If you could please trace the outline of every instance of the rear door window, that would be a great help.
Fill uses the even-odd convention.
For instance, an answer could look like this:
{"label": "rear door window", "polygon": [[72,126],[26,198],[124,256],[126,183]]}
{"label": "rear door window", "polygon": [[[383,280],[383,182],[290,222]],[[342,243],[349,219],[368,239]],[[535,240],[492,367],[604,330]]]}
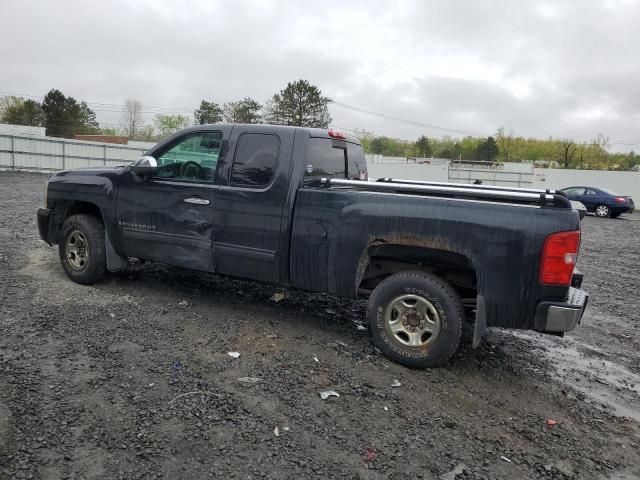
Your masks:
{"label": "rear door window", "polygon": [[280,142],[277,136],[270,134],[244,133],[238,139],[231,174],[231,184],[235,186],[240,186],[253,187],[257,188],[267,186],[274,177]]}

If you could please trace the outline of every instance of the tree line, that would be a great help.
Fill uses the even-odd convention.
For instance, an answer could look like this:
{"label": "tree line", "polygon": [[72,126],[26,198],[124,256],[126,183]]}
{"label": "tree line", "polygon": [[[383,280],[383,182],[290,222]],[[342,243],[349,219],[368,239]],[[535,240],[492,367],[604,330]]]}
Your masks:
{"label": "tree line", "polygon": [[[120,123],[115,126],[99,126],[95,113],[86,101],[79,101],[55,89],[50,90],[41,101],[15,96],[0,97],[0,123],[45,127],[47,135],[71,138],[77,134],[125,135],[131,140],[156,141],[192,124],[233,123],[261,123],[296,126],[327,128],[332,121],[327,107],[331,100],[322,94],[318,87],[305,80],[297,80],[288,84],[263,104],[251,97],[223,103],[216,102],[212,99],[203,99],[191,115],[155,113],[149,123],[145,119],[145,113],[154,112],[154,107],[145,108],[140,100],[128,99],[122,105]],[[469,136],[458,138],[447,136],[439,138],[422,135],[415,141],[401,140],[384,136],[375,136],[361,129],[354,134],[360,139],[366,152],[399,157],[433,157],[454,160],[503,161],[530,161],[545,166],[558,166],[564,168],[603,169],[629,169],[640,163],[640,157],[632,151],[626,154],[608,152],[609,140],[602,134],[587,142],[577,142],[570,138],[560,139],[551,137],[547,139],[526,138],[500,127],[494,134],[485,138]]]}
{"label": "tree line", "polygon": [[324,96],[318,87],[305,80],[297,80],[288,84],[263,104],[250,97],[220,104],[211,99],[203,99],[191,116],[179,114],[155,113],[150,123],[145,122],[145,112],[153,111],[152,107],[146,110],[141,101],[134,99],[127,99],[122,106],[119,125],[101,127],[96,120],[96,114],[85,101],[78,101],[56,89],[52,89],[46,94],[41,102],[16,96],[0,97],[0,123],[45,127],[47,136],[72,137],[79,134],[125,135],[131,140],[156,141],[190,125],[221,123],[262,123],[295,126],[327,128],[331,121],[328,109],[330,99]]}
{"label": "tree line", "polygon": [[85,101],[78,101],[74,98],[66,96],[60,91],[52,88],[44,97],[42,102],[15,96],[4,97],[0,98],[0,123],[5,123],[30,126],[46,126],[48,136],[71,137],[75,134],[91,134],[101,132],[94,112]]}
{"label": "tree line", "polygon": [[461,138],[445,136],[439,138],[422,135],[415,141],[408,141],[382,136],[376,136],[362,130],[355,133],[362,143],[366,153],[409,158],[440,158],[454,160],[501,162],[533,162],[542,167],[627,170],[640,163],[640,156],[632,151],[628,153],[608,153],[609,139],[602,134],[587,142],[577,142],[570,138],[562,139],[551,138],[545,139],[528,138],[515,135],[512,131],[508,132],[501,126],[494,135],[487,137],[478,137],[468,136]]}

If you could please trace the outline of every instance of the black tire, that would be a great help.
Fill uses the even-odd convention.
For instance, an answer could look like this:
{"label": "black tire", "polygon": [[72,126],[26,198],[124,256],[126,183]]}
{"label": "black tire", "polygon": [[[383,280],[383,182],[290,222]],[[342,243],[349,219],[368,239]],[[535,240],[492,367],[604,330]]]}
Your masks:
{"label": "black tire", "polygon": [[107,273],[105,249],[105,234],[104,227],[99,219],[91,215],[80,214],[71,216],[64,222],[59,240],[59,255],[62,266],[69,278],[78,284],[92,284],[100,281],[106,277]]}
{"label": "black tire", "polygon": [[594,211],[596,215],[597,216],[603,218],[607,218],[611,216],[611,209],[606,205],[604,205],[600,204],[602,205],[597,205]]}
{"label": "black tire", "polygon": [[620,213],[612,213],[610,216],[610,218],[614,218],[613,219],[617,218],[622,214]]}
{"label": "black tire", "polygon": [[[395,362],[409,367],[420,368],[435,367],[444,364],[455,352],[460,342],[464,315],[463,305],[457,293],[446,281],[435,275],[419,271],[408,271],[392,275],[380,283],[373,292],[369,300],[368,313],[370,327],[374,344],[381,350],[383,354]],[[435,329],[435,323],[439,323],[437,333],[432,333],[422,330],[426,328]],[[410,304],[415,301],[416,308],[407,308],[406,303]],[[408,345],[413,341],[419,341],[420,345]],[[404,308],[404,313],[399,313]]]}

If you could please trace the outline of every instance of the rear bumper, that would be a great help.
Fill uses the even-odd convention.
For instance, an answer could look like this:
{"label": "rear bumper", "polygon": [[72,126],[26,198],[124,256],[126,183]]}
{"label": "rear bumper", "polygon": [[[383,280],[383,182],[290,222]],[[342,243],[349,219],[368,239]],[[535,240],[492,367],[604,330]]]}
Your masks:
{"label": "rear bumper", "polygon": [[542,302],[537,306],[534,326],[534,330],[544,332],[557,333],[566,332],[574,330],[579,323],[583,315],[588,302],[589,295],[584,291],[574,287],[570,287],[568,296],[565,302]]}
{"label": "rear bumper", "polygon": [[51,215],[51,209],[43,208],[39,208],[37,212],[37,221],[39,234],[42,240],[50,244],[52,243],[49,239],[49,227]]}
{"label": "rear bumper", "polygon": [[628,205],[626,206],[617,206],[611,207],[611,212],[615,214],[629,213],[633,213],[636,206],[632,205]]}

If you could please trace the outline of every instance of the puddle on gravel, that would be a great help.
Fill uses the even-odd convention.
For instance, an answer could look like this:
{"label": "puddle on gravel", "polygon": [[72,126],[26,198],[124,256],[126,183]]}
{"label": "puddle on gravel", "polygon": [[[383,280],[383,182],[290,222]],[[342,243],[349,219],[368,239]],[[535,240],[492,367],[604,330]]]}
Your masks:
{"label": "puddle on gravel", "polygon": [[[542,352],[563,382],[585,395],[590,399],[605,405],[617,416],[628,417],[640,423],[640,376],[632,372],[625,367],[602,357],[607,354],[590,345],[584,344],[571,338],[565,338],[558,342],[541,336],[536,338],[536,342],[546,347]],[[515,334],[531,340],[531,334],[523,333]],[[588,355],[588,351],[595,352],[595,356]],[[586,350],[585,354],[579,350]]]}

